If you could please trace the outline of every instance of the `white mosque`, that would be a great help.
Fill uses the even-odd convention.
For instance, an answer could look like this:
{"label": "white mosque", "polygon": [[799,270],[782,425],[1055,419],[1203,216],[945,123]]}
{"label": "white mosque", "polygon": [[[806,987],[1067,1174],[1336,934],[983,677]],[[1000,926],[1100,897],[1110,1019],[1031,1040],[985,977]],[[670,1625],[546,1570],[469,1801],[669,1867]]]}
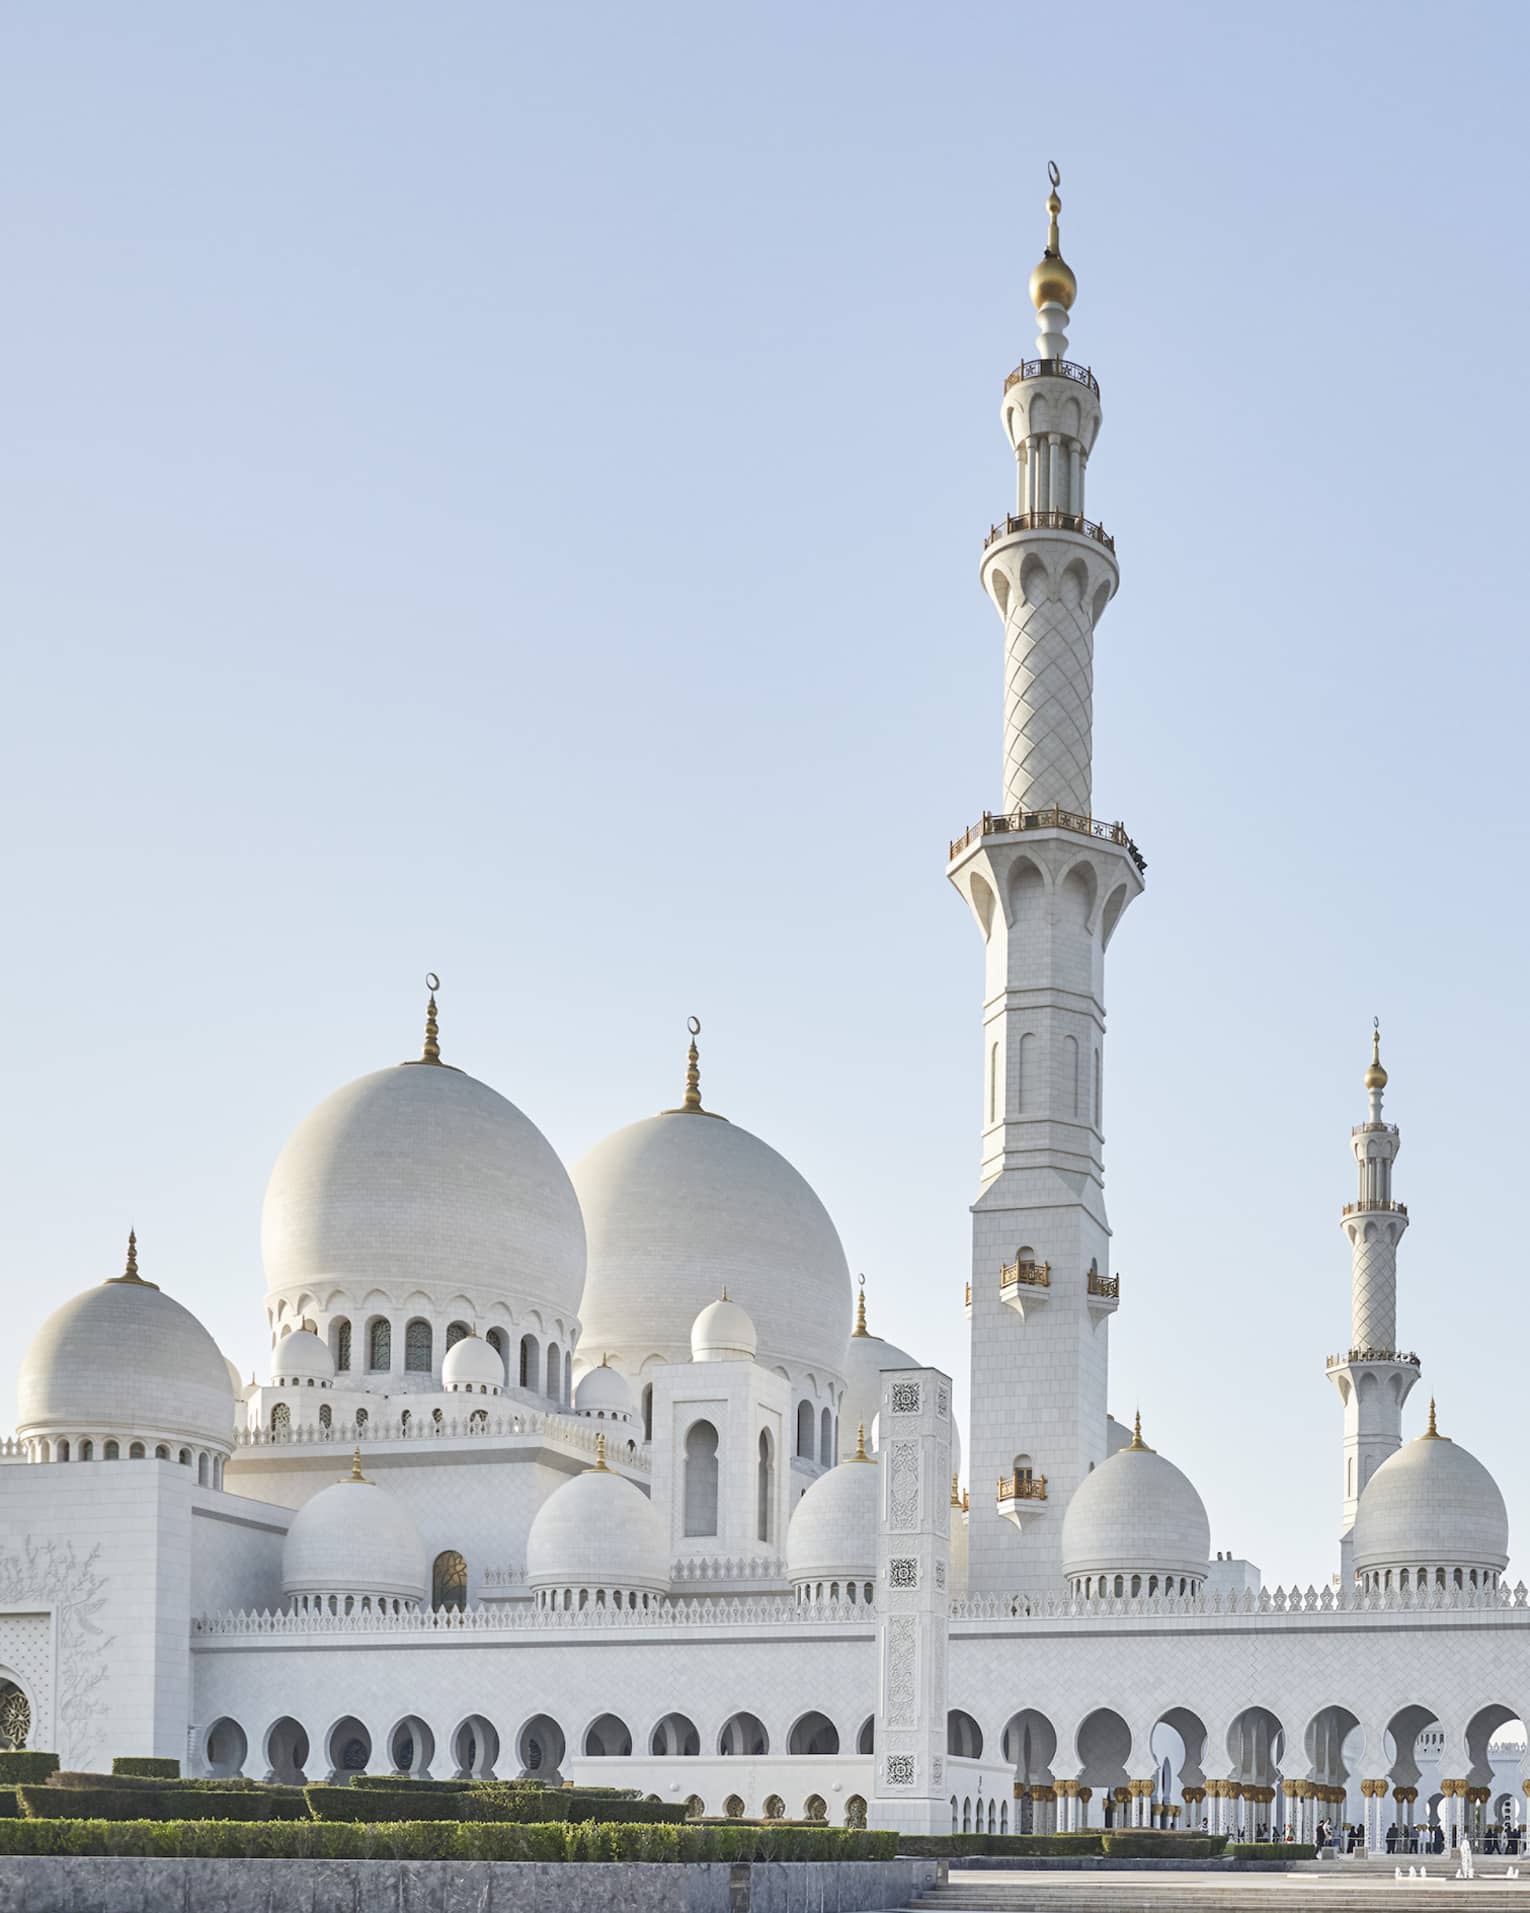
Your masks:
{"label": "white mosque", "polygon": [[272,1170],[262,1216],[269,1373],[245,1382],[129,1238],[127,1268],[61,1304],[25,1355],[14,1436],[0,1455],[0,1740],[54,1750],[74,1769],[130,1752],[178,1755],[189,1771],[295,1781],[365,1769],[617,1782],[703,1811],[966,1830],[1169,1824],[1308,1833],[1320,1817],[1362,1820],[1373,1848],[1393,1825],[1436,1818],[1452,1830],[1521,1814],[1530,1681],[1530,1596],[1509,1582],[1506,1506],[1489,1472],[1436,1422],[1403,1439],[1420,1357],[1397,1346],[1396,1253],[1406,1225],[1377,1035],[1351,1142],[1359,1184],[1341,1219],[1352,1263],[1351,1328],[1325,1366],[1342,1411],[1340,1572],[1322,1590],[1263,1586],[1258,1569],[1219,1550],[1188,1476],[1109,1412],[1111,1322],[1123,1304],[1103,1198],[1104,962],[1146,867],[1125,827],[1094,814],[1091,731],[1095,630],[1119,583],[1113,540],[1085,509],[1102,403],[1095,373],[1065,356],[1076,282],[1060,251],[1055,169],[1046,252],[1031,277],[1038,351],[1004,379],[1000,416],[1016,472],[1015,507],[986,536],[980,576],[1004,626],[1002,802],[951,844],[947,871],[983,941],[980,1162],[967,1301],[972,1352],[967,1494],[946,1378],[871,1331],[826,1205],[778,1150],[703,1100],[695,1022],[680,1106],[632,1121],[567,1168],[531,1119],[442,1045],[433,977],[422,1054],[340,1087],[297,1125]]}

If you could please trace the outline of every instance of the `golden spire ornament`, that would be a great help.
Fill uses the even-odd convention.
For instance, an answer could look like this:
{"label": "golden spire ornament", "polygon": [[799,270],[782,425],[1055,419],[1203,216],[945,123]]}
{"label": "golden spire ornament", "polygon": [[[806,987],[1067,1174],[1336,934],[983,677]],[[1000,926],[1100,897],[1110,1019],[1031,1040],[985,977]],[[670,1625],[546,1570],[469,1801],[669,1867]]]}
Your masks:
{"label": "golden spire ornament", "polygon": [[593,1472],[609,1472],[606,1456],[606,1438],[603,1433],[596,1436],[596,1459],[593,1465]]}
{"label": "golden spire ornament", "polygon": [[705,1110],[702,1105],[700,1086],[699,1055],[697,1042],[702,1026],[699,1018],[693,1015],[687,1019],[687,1027],[690,1035],[683,1101],[680,1107],[660,1112],[664,1114],[697,1114],[716,1116],[717,1112]]}
{"label": "golden spire ornament", "polygon": [[1029,294],[1038,313],[1047,305],[1059,306],[1066,316],[1078,294],[1075,275],[1061,256],[1059,221],[1061,203],[1058,191],[1061,173],[1054,162],[1048,162],[1048,172],[1051,188],[1046,204],[1049,221],[1047,242],[1042,258],[1030,275]]}
{"label": "golden spire ornament", "polygon": [[858,1423],[856,1449],[853,1455],[847,1459],[853,1462],[870,1462],[874,1459],[866,1452],[865,1443],[865,1423]]}
{"label": "golden spire ornament", "polygon": [[959,1484],[959,1475],[953,1474],[951,1482],[951,1491],[950,1504],[952,1508],[959,1510],[962,1506],[962,1497]]}
{"label": "golden spire ornament", "polygon": [[856,1319],[852,1337],[864,1338],[870,1336],[867,1324],[864,1292],[865,1276],[862,1272],[859,1277],[859,1290],[857,1298]]}
{"label": "golden spire ornament", "polygon": [[1440,1435],[1437,1427],[1436,1406],[1435,1400],[1432,1396],[1429,1403],[1427,1427],[1423,1438],[1435,1440],[1444,1439]]}
{"label": "golden spire ornament", "polygon": [[360,1447],[358,1443],[353,1450],[352,1472],[346,1479],[349,1484],[372,1485],[363,1473]]}
{"label": "golden spire ornament", "polygon": [[1128,1452],[1153,1452],[1143,1439],[1140,1409],[1134,1414],[1134,1429],[1133,1438],[1128,1447]]}
{"label": "golden spire ornament", "polygon": [[1388,1081],[1388,1075],[1381,1063],[1379,1052],[1379,1017],[1373,1019],[1373,1055],[1364,1077],[1364,1087],[1369,1091],[1384,1090]]}
{"label": "golden spire ornament", "polygon": [[136,1231],[130,1227],[123,1273],[119,1276],[107,1280],[113,1284],[126,1284],[154,1288],[158,1286],[142,1278],[138,1270]]}

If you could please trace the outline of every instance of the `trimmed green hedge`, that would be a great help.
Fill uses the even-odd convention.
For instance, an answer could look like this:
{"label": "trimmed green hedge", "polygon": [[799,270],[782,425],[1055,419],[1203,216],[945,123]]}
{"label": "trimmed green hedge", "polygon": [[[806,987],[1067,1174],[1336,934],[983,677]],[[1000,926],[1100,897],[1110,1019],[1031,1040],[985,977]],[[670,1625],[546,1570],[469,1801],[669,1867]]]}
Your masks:
{"label": "trimmed green hedge", "polygon": [[1102,1836],[1103,1852],[1108,1857],[1120,1859],[1207,1859],[1220,1856],[1226,1844],[1226,1835],[1200,1835],[1148,1829],[1106,1831]]}
{"label": "trimmed green hedge", "polygon": [[114,1757],[112,1764],[112,1775],[124,1777],[134,1777],[155,1780],[178,1780],[181,1776],[180,1759],[161,1757]]}
{"label": "trimmed green hedge", "polygon": [[417,1779],[407,1775],[391,1774],[386,1775],[356,1774],[349,1784],[353,1787],[371,1791],[382,1790],[411,1793],[436,1792],[463,1792],[485,1783],[466,1779]]}
{"label": "trimmed green hedge", "polygon": [[1104,1834],[1097,1829],[1068,1834],[993,1834],[979,1833],[917,1836],[900,1835],[897,1851],[904,1856],[945,1858],[964,1855],[998,1855],[1056,1857],[1100,1856]]}
{"label": "trimmed green hedge", "polygon": [[183,1792],[139,1787],[70,1787],[23,1787],[16,1790],[23,1813],[31,1819],[53,1819],[123,1821],[158,1820],[254,1822],[272,1820],[303,1820],[311,1817],[302,1789],[273,1787],[256,1790],[187,1789]]}
{"label": "trimmed green hedge", "polygon": [[634,1793],[618,1793],[613,1790],[565,1789],[531,1791],[497,1783],[482,1783],[461,1798],[461,1819],[476,1821],[506,1821],[521,1824],[552,1822],[618,1822],[624,1824],[682,1824],[687,1817],[684,1802],[649,1801]]}
{"label": "trimmed green hedge", "polygon": [[146,1778],[67,1770],[62,1770],[55,1773],[43,1783],[51,1787],[74,1790],[117,1790],[124,1793],[157,1794],[163,1790],[164,1783]]}
{"label": "trimmed green hedge", "polygon": [[459,1821],[462,1817],[460,1795],[424,1793],[404,1803],[396,1789],[369,1789],[347,1786],[315,1784],[303,1789],[308,1812],[314,1820],[332,1823],[372,1823],[395,1824],[405,1819],[411,1822]]}
{"label": "trimmed green hedge", "polygon": [[373,1858],[596,1862],[621,1860],[654,1863],[889,1859],[897,1852],[897,1835],[827,1827],[779,1830],[745,1825],[722,1828],[605,1823],[532,1825],[435,1822],[349,1824],[332,1822],[260,1823],[27,1819],[0,1822],[0,1855],[74,1854],[86,1856],[264,1858]]}
{"label": "trimmed green hedge", "polygon": [[0,1751],[0,1785],[44,1784],[50,1775],[58,1770],[60,1758],[54,1753],[26,1751]]}
{"label": "trimmed green hedge", "polygon": [[17,1789],[13,1787],[0,1787],[0,1819],[9,1819],[19,1817],[22,1812]]}
{"label": "trimmed green hedge", "polygon": [[1298,1843],[1272,1842],[1229,1844],[1225,1850],[1226,1856],[1232,1859],[1255,1860],[1309,1860],[1315,1858],[1317,1850],[1314,1845]]}

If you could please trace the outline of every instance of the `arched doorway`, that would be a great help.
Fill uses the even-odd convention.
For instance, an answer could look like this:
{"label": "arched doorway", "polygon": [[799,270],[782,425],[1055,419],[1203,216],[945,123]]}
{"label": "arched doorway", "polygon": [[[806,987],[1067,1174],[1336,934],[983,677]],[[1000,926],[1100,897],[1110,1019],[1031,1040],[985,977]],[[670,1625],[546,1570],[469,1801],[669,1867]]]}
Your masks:
{"label": "arched doorway", "polygon": [[566,1755],[566,1741],[561,1727],[549,1715],[537,1714],[523,1726],[517,1739],[517,1752],[521,1777],[539,1779],[554,1785],[562,1784],[562,1770]]}
{"label": "arched doorway", "polygon": [[341,1718],[331,1729],[327,1739],[330,1782],[346,1785],[353,1774],[366,1771],[371,1755],[371,1737],[369,1731],[354,1715]]}
{"label": "arched doorway", "polygon": [[204,1745],[204,1757],[207,1774],[212,1777],[224,1778],[242,1775],[247,1749],[247,1737],[237,1722],[225,1716],[216,1721],[208,1731]]}
{"label": "arched doorway", "polygon": [[390,1734],[388,1745],[392,1771],[421,1779],[430,1778],[430,1766],[434,1753],[433,1733],[421,1718],[410,1715],[399,1721]]}
{"label": "arched doorway", "polygon": [[283,1716],[273,1723],[266,1735],[265,1747],[266,1769],[264,1777],[268,1782],[286,1785],[307,1785],[306,1767],[309,1755],[308,1735],[299,1722],[291,1716]]}
{"label": "arched doorway", "polygon": [[464,1720],[452,1736],[451,1750],[454,1767],[453,1779],[492,1779],[499,1753],[499,1737],[492,1724],[481,1716],[473,1715]]}

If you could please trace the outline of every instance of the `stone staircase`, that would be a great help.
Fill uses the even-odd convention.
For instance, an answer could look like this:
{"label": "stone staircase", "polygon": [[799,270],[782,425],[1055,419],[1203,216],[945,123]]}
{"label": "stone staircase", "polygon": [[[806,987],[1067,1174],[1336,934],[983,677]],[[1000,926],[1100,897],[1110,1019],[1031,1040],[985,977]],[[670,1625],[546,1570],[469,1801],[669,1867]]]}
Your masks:
{"label": "stone staircase", "polygon": [[1530,1866],[1517,1882],[1505,1879],[1505,1861],[1482,1863],[1474,1883],[1453,1880],[1453,1868],[1441,1858],[1431,1865],[1429,1879],[1395,1881],[1393,1861],[1300,1864],[1285,1872],[1091,1870],[1062,1872],[951,1872],[947,1883],[920,1895],[912,1913],[1320,1913],[1327,1908],[1346,1913],[1459,1913],[1464,1903],[1530,1909]]}

